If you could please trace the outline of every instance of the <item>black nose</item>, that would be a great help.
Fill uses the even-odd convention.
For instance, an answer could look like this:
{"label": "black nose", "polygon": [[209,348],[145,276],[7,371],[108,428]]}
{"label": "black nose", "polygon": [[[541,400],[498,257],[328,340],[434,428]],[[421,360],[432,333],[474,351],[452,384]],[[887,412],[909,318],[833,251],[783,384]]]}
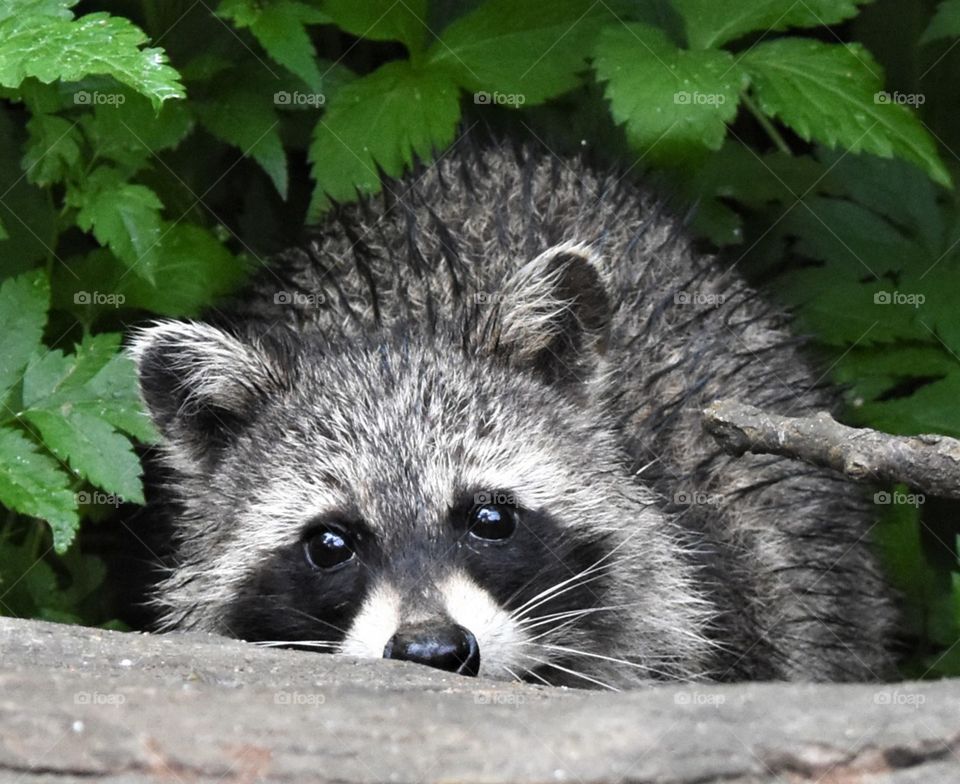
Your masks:
{"label": "black nose", "polygon": [[477,676],[480,665],[480,654],[477,640],[470,631],[459,625],[421,624],[400,629],[386,644],[383,654],[384,658],[410,661],[464,675]]}

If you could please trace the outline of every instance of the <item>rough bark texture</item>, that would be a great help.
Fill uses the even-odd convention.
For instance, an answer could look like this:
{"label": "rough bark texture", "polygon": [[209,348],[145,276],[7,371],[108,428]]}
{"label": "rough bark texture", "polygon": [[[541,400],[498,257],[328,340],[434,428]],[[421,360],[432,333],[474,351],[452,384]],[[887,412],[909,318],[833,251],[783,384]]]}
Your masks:
{"label": "rough bark texture", "polygon": [[726,451],[738,455],[747,452],[788,456],[837,470],[854,479],[879,483],[904,483],[925,493],[946,498],[960,499],[960,441],[941,435],[896,436],[865,428],[852,428],[839,424],[826,412],[810,417],[787,417],[765,412],[755,407],[730,400],[712,403],[704,412],[704,425]]}
{"label": "rough bark texture", "polygon": [[931,784],[960,782],[960,681],[887,685],[744,684],[731,686],[665,685],[619,694],[554,689],[457,677],[403,662],[361,661],[297,651],[259,649],[240,642],[195,634],[159,636],[128,634],[0,618],[0,782],[141,782],[240,783],[264,781],[397,782],[819,782],[823,784]]}

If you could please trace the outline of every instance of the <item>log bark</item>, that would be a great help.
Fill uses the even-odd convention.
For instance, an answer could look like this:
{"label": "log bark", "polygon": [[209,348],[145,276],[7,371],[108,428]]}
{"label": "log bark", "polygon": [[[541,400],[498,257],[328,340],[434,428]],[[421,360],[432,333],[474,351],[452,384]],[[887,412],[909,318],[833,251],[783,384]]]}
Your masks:
{"label": "log bark", "polygon": [[960,778],[960,681],[886,685],[776,684],[711,685],[667,684],[622,694],[566,690],[461,677],[402,662],[357,660],[299,651],[260,649],[245,643],[197,634],[153,636],[0,618],[0,782],[168,782],[197,784],[271,782],[537,782],[642,782],[687,783],[955,784]]}
{"label": "log bark", "polygon": [[806,417],[780,416],[734,400],[722,400],[712,403],[703,413],[704,427],[727,452],[737,455],[750,453],[782,455],[840,471],[852,479],[880,484],[904,483],[926,494],[960,500],[960,440],[941,435],[895,436],[867,428],[853,428],[840,424],[825,412]]}

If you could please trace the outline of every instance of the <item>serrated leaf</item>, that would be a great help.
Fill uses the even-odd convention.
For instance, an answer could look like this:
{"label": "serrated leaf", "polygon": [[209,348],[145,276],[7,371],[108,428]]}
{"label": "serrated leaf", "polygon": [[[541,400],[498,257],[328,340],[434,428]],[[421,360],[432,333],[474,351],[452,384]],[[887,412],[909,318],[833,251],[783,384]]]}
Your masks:
{"label": "serrated leaf", "polygon": [[52,529],[55,549],[58,553],[63,553],[74,539],[79,523],[75,496],[69,486],[70,478],[55,459],[40,452],[35,444],[20,431],[6,427],[0,427],[0,503],[17,512],[46,520]]}
{"label": "serrated leaf", "polygon": [[127,273],[112,254],[103,248],[80,259],[71,260],[70,271],[55,270],[55,302],[58,307],[86,314],[87,318],[122,306],[173,317],[198,317],[203,309],[216,300],[232,292],[247,277],[248,265],[243,259],[233,256],[215,236],[205,229],[191,224],[181,223],[164,227],[155,284]]}
{"label": "serrated leaf", "polygon": [[960,0],[945,0],[939,4],[935,13],[919,42],[921,45],[945,38],[952,38],[960,36]]}
{"label": "serrated leaf", "polygon": [[704,49],[720,46],[753,31],[780,31],[795,27],[816,27],[835,24],[857,15],[860,6],[872,0],[768,0],[735,0],[720,3],[715,0],[673,0],[673,5],[682,15],[686,24],[688,42],[691,48]]}
{"label": "serrated leaf", "polygon": [[166,64],[166,56],[162,49],[140,49],[147,40],[145,33],[127,19],[99,12],[74,19],[68,9],[77,3],[73,0],[57,3],[12,3],[8,1],[0,9],[0,85],[15,88],[26,78],[34,77],[47,84],[56,80],[78,81],[88,74],[106,74],[142,93],[151,100],[158,109],[165,99],[185,97],[176,71]]}
{"label": "serrated leaf", "polygon": [[31,363],[24,377],[23,405],[29,410],[80,412],[85,415],[99,417],[116,428],[146,443],[156,442],[157,435],[141,405],[135,369],[131,360],[120,351],[120,335],[116,333],[102,333],[97,335],[85,336],[73,355],[65,356],[58,350],[48,352]]}
{"label": "serrated leaf", "polygon": [[218,13],[232,20],[238,28],[248,28],[271,58],[301,78],[314,90],[320,91],[323,80],[317,64],[316,53],[304,26],[311,24],[325,24],[331,21],[330,17],[316,8],[295,0],[280,0],[266,5],[256,0],[223,0],[218,9]]}
{"label": "serrated leaf", "polygon": [[102,167],[88,179],[85,190],[73,193],[68,199],[79,208],[76,219],[77,225],[85,231],[91,231],[101,244],[110,248],[119,259],[125,263],[131,272],[148,280],[153,280],[159,256],[159,244],[161,240],[161,212],[163,205],[155,193],[147,186],[122,181],[115,171]]}
{"label": "serrated leaf", "polygon": [[340,28],[356,36],[370,40],[393,40],[403,42],[412,53],[419,53],[429,29],[427,25],[427,0],[404,0],[400,3],[393,0],[365,0],[361,3],[354,0],[325,0],[321,8]]}
{"label": "serrated leaf", "polygon": [[94,106],[92,113],[84,115],[81,121],[86,135],[99,157],[106,158],[121,164],[124,173],[131,176],[153,161],[153,156],[161,151],[177,147],[192,130],[193,120],[188,103],[181,102],[167,102],[158,113],[146,98],[130,90],[118,90],[115,95],[123,101],[111,103],[99,103]]}
{"label": "serrated leaf", "polygon": [[458,81],[466,88],[478,92],[474,101],[495,103],[501,94],[506,105],[533,105],[570,90],[580,83],[579,73],[586,68],[585,59],[591,50],[602,22],[614,20],[605,16],[607,5],[586,0],[557,0],[548,4],[529,0],[488,0],[475,10],[452,23],[430,49],[430,61],[444,64],[457,74]]}
{"label": "serrated leaf", "polygon": [[414,155],[426,160],[452,141],[460,114],[457,87],[451,75],[440,68],[418,69],[406,61],[392,61],[371,73],[344,86],[330,103],[315,129],[309,152],[313,176],[317,184],[309,214],[314,218],[329,205],[330,198],[340,201],[350,201],[359,193],[375,193],[380,187],[378,168],[390,176],[398,176],[413,161]]}
{"label": "serrated leaf", "polygon": [[116,496],[124,502],[144,503],[141,479],[141,466],[129,440],[115,431],[109,422],[83,410],[75,410],[68,402],[55,409],[29,409],[23,417],[38,429],[46,447],[59,459],[68,462],[72,468],[91,483]]}
{"label": "serrated leaf", "polygon": [[655,159],[675,161],[707,149],[720,149],[726,136],[726,124],[736,116],[740,90],[745,83],[742,72],[731,54],[721,51],[691,51],[678,49],[660,30],[641,24],[608,27],[601,32],[596,52],[595,65],[599,79],[607,83],[605,90],[615,121],[624,124],[631,143]]}
{"label": "serrated leaf", "polygon": [[26,123],[29,137],[23,160],[23,168],[29,182],[46,186],[63,180],[80,162],[82,137],[77,127],[78,123],[51,114],[36,114]]}
{"label": "serrated leaf", "polygon": [[940,379],[927,384],[908,395],[864,403],[859,414],[874,427],[883,431],[905,435],[916,435],[926,433],[940,433],[956,438],[960,437],[960,413],[955,402],[960,398],[960,371],[955,371]]}
{"label": "serrated leaf", "polygon": [[853,152],[865,151],[887,158],[895,155],[919,165],[937,182],[949,186],[952,181],[938,154],[935,143],[914,114],[901,104],[883,98],[881,68],[863,47],[855,44],[831,45],[808,39],[784,38],[759,44],[746,53],[740,61],[751,78],[753,91],[763,112],[779,119],[805,140],[818,142],[832,149],[840,145]]}
{"label": "serrated leaf", "polygon": [[201,123],[214,135],[256,160],[271,179],[280,196],[286,200],[288,188],[288,173],[287,160],[279,130],[280,121],[276,111],[274,94],[255,89],[240,82],[216,91],[211,100],[195,102],[194,109]]}
{"label": "serrated leaf", "polygon": [[247,268],[243,260],[234,256],[209,232],[197,226],[186,224],[177,224],[165,236],[158,274],[158,285],[152,286],[143,280],[131,280],[122,290],[128,298],[128,304],[168,316],[198,316],[203,308],[211,302],[233,291],[246,277]]}
{"label": "serrated leaf", "polygon": [[38,269],[7,280],[0,284],[0,402],[5,401],[11,388],[18,383],[29,360],[39,347],[46,322],[50,299],[50,284],[45,272]]}

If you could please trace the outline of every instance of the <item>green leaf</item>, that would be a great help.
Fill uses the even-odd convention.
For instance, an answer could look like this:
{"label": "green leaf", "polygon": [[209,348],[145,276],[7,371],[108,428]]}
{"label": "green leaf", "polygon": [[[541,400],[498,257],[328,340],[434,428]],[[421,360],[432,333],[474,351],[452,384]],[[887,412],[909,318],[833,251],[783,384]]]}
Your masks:
{"label": "green leaf", "polygon": [[478,8],[450,25],[431,48],[430,60],[452,68],[462,86],[476,92],[475,102],[495,102],[500,94],[510,106],[537,104],[576,87],[581,81],[578,74],[586,68],[585,59],[591,50],[602,22],[614,20],[605,16],[607,5],[586,0],[555,0],[547,4],[530,0],[488,0]]}
{"label": "green leaf", "polygon": [[115,333],[102,333],[84,338],[73,355],[65,356],[59,350],[51,351],[31,363],[24,379],[24,406],[29,410],[60,412],[69,418],[74,412],[100,418],[114,427],[146,443],[156,442],[157,434],[141,405],[135,368],[131,360],[120,351],[121,334]]}
{"label": "green leaf", "polygon": [[281,197],[286,199],[288,188],[288,175],[287,160],[279,130],[280,120],[275,108],[275,98],[273,94],[252,88],[245,83],[234,81],[215,92],[210,100],[194,103],[194,109],[200,121],[211,133],[240,150],[244,156],[253,157],[271,179]]}
{"label": "green leaf", "polygon": [[74,20],[68,9],[76,4],[76,0],[22,3],[5,0],[0,6],[0,85],[15,88],[26,78],[34,77],[47,84],[56,80],[77,81],[90,74],[106,74],[142,93],[152,101],[158,110],[165,99],[185,97],[176,71],[166,64],[166,56],[161,49],[140,49],[147,39],[145,34],[127,19],[100,12],[90,14]]}
{"label": "green leaf", "polygon": [[213,301],[233,291],[246,278],[247,268],[243,260],[235,257],[208,231],[200,227],[181,223],[171,228],[165,235],[157,273],[157,282],[155,286],[142,279],[134,279],[127,275],[127,283],[119,288],[127,298],[127,304],[167,316],[198,316],[203,308]]}
{"label": "green leaf", "polygon": [[80,163],[82,138],[76,122],[48,114],[35,114],[27,123],[29,138],[23,161],[23,167],[28,180],[32,183],[46,186],[64,180]]}
{"label": "green leaf", "polygon": [[317,65],[316,54],[304,26],[311,24],[325,24],[331,21],[328,15],[305,3],[294,0],[280,0],[267,4],[254,0],[223,0],[218,9],[219,14],[232,20],[238,28],[248,28],[272,59],[303,79],[314,91],[321,91],[323,79]]}
{"label": "green leaf", "polygon": [[369,40],[393,40],[403,42],[412,54],[421,52],[427,31],[427,0],[365,0],[361,3],[354,0],[325,0],[321,8],[340,28],[356,36]]}
{"label": "green leaf", "polygon": [[781,120],[806,141],[814,140],[832,149],[840,145],[853,152],[867,151],[886,158],[896,155],[919,165],[937,182],[949,186],[952,181],[938,154],[935,143],[914,114],[903,105],[884,99],[882,70],[863,47],[855,44],[831,45],[808,39],[785,38],[760,44],[744,54],[740,61],[752,80],[752,89],[763,112]]}
{"label": "green leaf", "polygon": [[243,259],[233,256],[212,233],[196,225],[180,223],[175,225],[165,225],[156,270],[156,282],[152,283],[138,276],[125,274],[125,269],[107,249],[99,249],[80,259],[71,259],[69,269],[56,268],[54,276],[55,306],[72,311],[85,321],[92,321],[100,314],[115,310],[119,307],[133,308],[172,317],[196,317],[214,301],[232,292],[246,278],[248,265]]}
{"label": "green leaf", "polygon": [[943,0],[939,5],[927,28],[919,41],[921,45],[945,38],[952,38],[960,36],[960,0]]}
{"label": "green leaf", "polygon": [[91,483],[116,496],[123,502],[144,503],[143,491],[140,479],[141,466],[129,440],[115,431],[109,422],[81,410],[72,410],[68,402],[58,410],[36,409],[26,411],[23,416],[39,430],[45,445],[57,458],[69,462],[70,466]]}
{"label": "green leaf", "polygon": [[[5,281],[0,286],[0,403],[6,399],[11,388],[19,382],[21,375],[29,360],[39,347],[46,322],[50,299],[50,283],[44,271],[36,270]],[[0,418],[4,418],[5,411],[0,410]]]}
{"label": "green leaf", "polygon": [[726,133],[726,124],[735,117],[744,80],[742,72],[731,54],[721,51],[690,51],[678,49],[661,31],[640,23],[603,29],[596,51],[595,66],[599,79],[606,82],[606,92],[614,119],[624,124],[632,144],[655,159],[674,162],[707,149],[717,150],[722,146]]}
{"label": "green leaf", "polygon": [[109,159],[120,164],[125,174],[131,176],[152,162],[155,155],[161,151],[177,147],[187,136],[193,127],[193,119],[188,104],[181,102],[167,102],[158,113],[146,98],[130,90],[119,90],[116,94],[118,102],[94,105],[92,113],[85,114],[81,120],[86,135],[99,157]]}
{"label": "green leaf", "polygon": [[425,70],[415,68],[406,61],[392,61],[371,73],[344,86],[329,104],[326,112],[317,124],[309,153],[313,175],[317,185],[310,211],[312,218],[329,205],[329,198],[345,202],[356,198],[357,193],[375,193],[380,187],[379,167],[388,175],[398,177],[415,156],[429,160],[435,150],[443,148],[453,140],[460,113],[457,88],[450,73],[436,67]]}
{"label": "green leaf", "polygon": [[79,208],[76,219],[77,225],[85,231],[92,231],[99,242],[112,250],[119,259],[125,263],[130,271],[149,280],[153,280],[159,256],[158,250],[161,239],[161,201],[151,189],[143,185],[123,182],[118,172],[102,166],[89,177],[85,190],[68,194],[68,202]]}
{"label": "green leaf", "polygon": [[40,452],[35,444],[20,431],[6,427],[0,427],[0,503],[17,512],[46,520],[51,526],[56,552],[63,553],[71,543],[76,533],[79,521],[75,496],[69,486],[70,478],[55,459]]}
{"label": "green leaf", "polygon": [[[39,430],[45,446],[58,458],[68,462],[73,470],[93,484],[125,501],[143,503],[140,463],[129,440],[116,430],[121,430],[152,439],[155,435],[140,407],[134,369],[129,359],[119,353],[121,335],[116,333],[85,337],[73,355],[66,356],[59,350],[49,351],[30,364],[24,376],[23,418]],[[134,421],[130,416],[135,410],[139,415]]]}
{"label": "green leaf", "polygon": [[735,0],[721,3],[714,0],[673,0],[673,5],[682,15],[686,23],[688,43],[692,48],[703,49],[720,46],[753,31],[780,31],[795,27],[816,27],[835,24],[856,15],[859,11],[858,7],[872,0],[773,0]]}
{"label": "green leaf", "polygon": [[4,194],[0,202],[0,217],[3,221],[7,239],[0,238],[0,280],[32,269],[39,260],[53,260],[52,246],[56,244],[57,218],[50,195],[33,185],[23,176],[20,151],[29,144],[20,121],[12,122],[12,113],[5,110],[0,101],[0,193]]}

